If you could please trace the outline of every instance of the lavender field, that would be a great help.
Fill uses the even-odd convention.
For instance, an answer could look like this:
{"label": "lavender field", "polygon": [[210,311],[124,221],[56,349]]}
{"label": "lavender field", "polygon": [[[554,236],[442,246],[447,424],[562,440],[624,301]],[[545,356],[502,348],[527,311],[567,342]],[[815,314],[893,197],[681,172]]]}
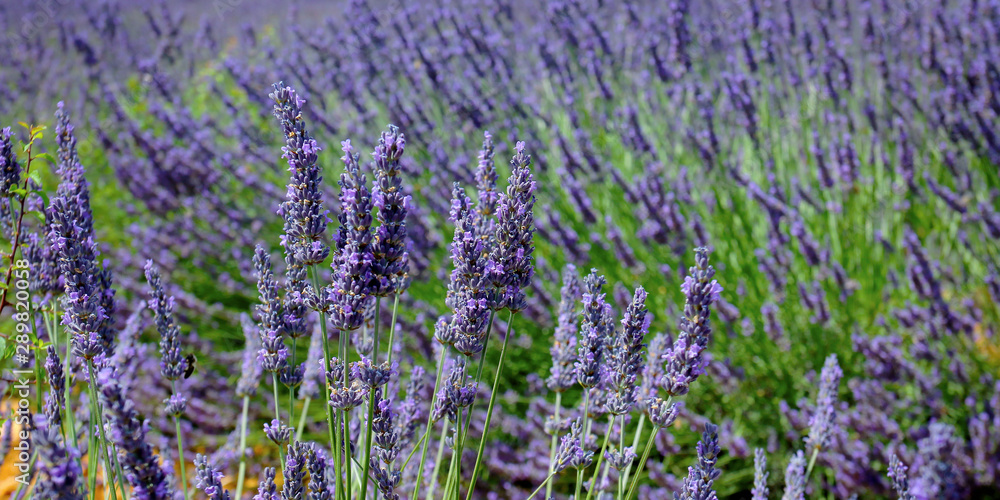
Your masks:
{"label": "lavender field", "polygon": [[335,2],[0,0],[0,479],[0,495],[14,499],[210,500],[527,499],[1000,499],[1000,2],[979,0],[676,0],[665,2],[474,0],[339,0]]}

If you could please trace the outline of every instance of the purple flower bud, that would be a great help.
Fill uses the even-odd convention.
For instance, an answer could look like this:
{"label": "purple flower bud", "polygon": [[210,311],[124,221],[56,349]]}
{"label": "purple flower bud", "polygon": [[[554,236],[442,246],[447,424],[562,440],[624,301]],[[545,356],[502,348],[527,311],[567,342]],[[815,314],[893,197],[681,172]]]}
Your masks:
{"label": "purple flower bud", "polygon": [[806,479],[805,474],[806,460],[802,451],[800,449],[789,461],[785,474],[785,490],[781,500],[805,500],[805,495]]}
{"label": "purple flower bud", "polygon": [[390,125],[382,134],[378,145],[373,152],[375,180],[372,196],[374,206],[378,208],[377,219],[380,223],[374,234],[372,270],[375,285],[371,293],[382,297],[397,293],[408,271],[408,258],[405,221],[411,198],[403,192],[401,175],[400,160],[405,148],[405,138],[396,126]]}
{"label": "purple flower bud", "polygon": [[511,161],[512,172],[509,179],[507,191],[499,196],[497,211],[496,244],[493,248],[490,258],[493,264],[491,271],[492,280],[501,297],[494,308],[507,308],[514,312],[522,310],[526,307],[524,290],[529,284],[534,272],[532,261],[533,246],[532,239],[534,228],[533,214],[535,182],[530,169],[531,162],[530,156],[525,153],[525,146],[523,142],[517,142],[515,155]]}
{"label": "purple flower bud", "polygon": [[282,471],[284,479],[281,495],[281,500],[304,500],[305,494],[305,475],[308,456],[312,454],[312,446],[302,443],[296,442],[288,444],[284,467]]}
{"label": "purple flower bud", "polygon": [[65,385],[66,381],[62,363],[53,345],[49,345],[46,350],[46,358],[44,363],[49,389],[45,402],[44,409],[46,420],[50,427],[59,427],[62,422],[62,411],[65,407]]}
{"label": "purple flower bud", "polygon": [[185,412],[187,405],[187,399],[181,394],[172,394],[169,398],[164,400],[163,403],[165,408],[164,413],[171,417],[180,417]]}
{"label": "purple flower bud", "polygon": [[196,471],[196,486],[203,491],[209,500],[229,500],[233,497],[222,486],[223,473],[211,465],[207,457],[199,453],[194,460]]}
{"label": "purple flower bud", "polygon": [[153,311],[156,319],[157,330],[160,335],[161,374],[169,381],[175,381],[181,378],[188,367],[188,362],[181,353],[180,335],[179,328],[173,319],[174,297],[166,295],[159,270],[152,260],[147,260],[145,267],[145,273],[150,289],[149,309]]}
{"label": "purple flower bud", "polygon": [[287,189],[286,199],[277,211],[285,220],[283,243],[287,254],[305,267],[325,261],[330,249],[323,243],[323,235],[330,221],[324,208],[321,189],[322,181],[321,171],[317,164],[320,147],[305,128],[302,105],[306,102],[292,89],[280,82],[273,85],[274,91],[268,95],[274,102],[274,116],[280,120],[286,144],[282,149],[282,157],[287,160],[291,174]]}
{"label": "purple flower bud", "polygon": [[263,428],[266,437],[271,441],[280,447],[288,443],[291,437],[292,431],[293,429],[283,424],[276,419],[272,419],[269,423],[265,423]]}
{"label": "purple flower bud", "polygon": [[261,324],[260,331],[261,348],[259,351],[258,358],[263,370],[270,373],[275,373],[287,364],[287,349],[283,343],[284,322],[282,317],[283,305],[278,294],[278,289],[271,267],[270,257],[264,249],[258,245],[255,250],[254,265],[258,278],[258,289],[261,303],[255,307]]}
{"label": "purple flower bud", "polygon": [[665,355],[664,387],[671,396],[679,396],[687,394],[690,384],[706,371],[707,361],[702,355],[711,336],[710,312],[712,303],[719,299],[722,288],[713,278],[715,272],[713,267],[708,264],[708,253],[707,248],[701,247],[695,250],[696,258],[696,265],[690,268],[682,286],[685,297],[684,312],[679,325],[680,332],[671,349]]}
{"label": "purple flower bud", "polygon": [[561,438],[559,447],[557,451],[554,468],[555,472],[561,472],[567,468],[572,467],[578,469],[583,469],[587,467],[592,463],[594,452],[586,450],[583,446],[582,439],[583,428],[581,420],[578,418],[572,423],[570,432]]}
{"label": "purple flower bud", "polygon": [[[83,500],[87,498],[86,493],[85,479],[79,464],[80,453],[75,448],[65,445],[59,435],[58,426],[46,419],[37,419],[31,435],[32,441],[31,446],[38,450],[37,475],[33,498],[44,499],[73,500]],[[11,435],[8,428],[4,435]]]}
{"label": "purple flower bud", "polygon": [[721,450],[718,444],[718,427],[707,422],[702,438],[697,446],[698,461],[695,466],[689,467],[687,476],[684,481],[681,495],[675,495],[675,500],[716,500],[716,494],[712,488],[714,482],[721,474],[721,470],[715,467]]}
{"label": "purple flower bud", "polygon": [[898,500],[913,500],[914,496],[909,493],[909,484],[907,474],[907,468],[898,458],[894,453],[890,458],[889,464],[888,477],[890,478],[893,489],[896,491]]}
{"label": "purple flower bud", "polygon": [[257,493],[253,498],[253,500],[279,500],[279,496],[275,482],[276,474],[276,468],[268,467],[262,471]]}
{"label": "purple flower bud", "polygon": [[625,470],[628,467],[634,462],[637,456],[632,447],[627,447],[622,451],[614,450],[610,450],[605,453],[605,458],[608,462],[610,466],[619,471]]}
{"label": "purple flower bud", "polygon": [[760,448],[755,448],[754,473],[754,485],[752,491],[752,500],[767,500],[769,492],[767,482],[769,474],[767,471],[767,459],[764,450]]}
{"label": "purple flower bud", "polygon": [[243,353],[241,369],[241,374],[236,387],[236,395],[242,397],[251,397],[255,395],[259,386],[262,371],[262,366],[257,359],[257,354],[261,347],[261,339],[258,327],[250,318],[246,313],[240,315],[240,321],[243,331],[245,339],[245,345]]}
{"label": "purple flower bud", "polygon": [[836,354],[831,354],[826,360],[821,373],[819,390],[816,410],[810,421],[810,430],[806,440],[806,450],[820,450],[826,446],[834,430],[838,386],[843,373],[838,364]]}
{"label": "purple flower bud", "polygon": [[550,375],[546,381],[549,389],[558,392],[562,392],[572,387],[576,382],[574,364],[576,357],[577,334],[579,314],[576,308],[576,303],[581,294],[581,286],[576,267],[571,264],[567,264],[562,273],[563,284],[561,290],[561,299],[558,309],[558,321],[553,336],[553,344],[550,350],[553,361]]}

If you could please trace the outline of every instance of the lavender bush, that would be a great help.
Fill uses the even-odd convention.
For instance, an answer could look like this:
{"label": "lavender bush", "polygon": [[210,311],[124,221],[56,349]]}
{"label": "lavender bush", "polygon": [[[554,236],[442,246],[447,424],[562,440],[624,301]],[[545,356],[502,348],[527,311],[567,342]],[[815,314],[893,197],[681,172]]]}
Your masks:
{"label": "lavender bush", "polygon": [[[486,0],[422,7],[353,0],[330,16],[308,1],[282,12],[221,0],[202,8],[95,1],[54,10],[38,5],[1,5],[0,143],[3,325],[0,364],[34,374],[28,416],[2,429],[0,445],[33,444],[28,485],[12,484],[14,498],[404,498],[852,498],[994,498],[1000,482],[1000,347],[996,335],[1000,321],[1000,195],[996,52],[1000,8],[988,2],[639,2],[552,1],[543,6]],[[17,402],[16,379],[3,375],[6,402]]]}

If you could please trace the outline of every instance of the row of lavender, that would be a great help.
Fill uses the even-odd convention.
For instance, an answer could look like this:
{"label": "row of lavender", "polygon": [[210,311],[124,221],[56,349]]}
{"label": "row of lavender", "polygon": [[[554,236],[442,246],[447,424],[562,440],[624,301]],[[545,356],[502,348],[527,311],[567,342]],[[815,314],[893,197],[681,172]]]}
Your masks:
{"label": "row of lavender", "polygon": [[[330,246],[323,237],[328,225],[317,158],[321,148],[304,127],[302,101],[291,88],[276,85],[271,97],[287,141],[283,150],[292,174],[280,213],[285,222],[282,243],[287,273],[281,290],[267,252],[258,245],[254,257],[260,302],[255,308],[258,322],[244,321],[247,340],[236,394],[244,399],[237,448],[194,460],[197,487],[213,500],[233,498],[220,482],[230,461],[239,463],[235,497],[241,499],[247,462],[248,406],[269,374],[275,418],[262,429],[278,450],[282,499],[367,498],[369,483],[384,498],[419,497],[426,480],[426,498],[461,498],[464,482],[467,500],[475,494],[515,314],[525,309],[525,289],[533,277],[535,183],[524,143],[517,143],[508,188],[498,195],[489,142],[481,155],[477,203],[456,182],[449,216],[456,226],[450,250],[453,264],[447,299],[453,313],[439,318],[434,332],[440,357],[433,377],[415,363],[403,378],[399,361],[393,362],[395,323],[389,331],[385,362],[380,360],[378,320],[369,339],[355,337],[371,309],[379,317],[381,298],[399,298],[409,282],[405,216],[411,201],[403,192],[399,161],[405,149],[404,135],[390,125],[372,154],[374,179],[371,189],[349,140],[343,143],[339,229]],[[11,269],[18,255],[28,262],[32,292],[44,296],[21,314],[29,316],[36,358],[32,368],[38,377],[37,403],[25,429],[32,453],[31,482],[20,487],[13,497],[48,499],[95,498],[98,472],[111,498],[190,498],[180,420],[188,413],[189,396],[177,383],[191,376],[194,361],[182,355],[183,341],[157,265],[148,260],[144,270],[159,338],[159,374],[171,387],[158,413],[175,421],[178,461],[160,462],[146,436],[148,429],[132,402],[136,348],[134,334],[120,336],[115,326],[116,292],[108,263],[98,263],[89,186],[77,153],[73,127],[61,105],[57,117],[59,190],[47,205],[31,176],[32,165],[53,157],[33,150],[44,128],[31,128],[22,168],[5,128],[2,153],[7,222],[12,223]],[[712,329],[709,313],[722,294],[705,248],[699,248],[682,288],[686,301],[674,342],[659,335],[645,353],[650,320],[645,289],[638,287],[617,328],[613,309],[601,291],[606,279],[593,270],[582,282],[571,264],[565,268],[549,387],[556,392],[555,413],[546,426],[551,439],[546,476],[528,499],[545,489],[551,499],[554,477],[576,468],[575,497],[633,498],[659,431],[672,427],[692,383],[706,372]],[[833,354],[824,367],[804,449],[792,458],[785,473],[785,498],[805,498],[808,477],[836,431],[837,391],[842,373]],[[675,498],[714,499],[713,483],[720,476],[718,427],[706,423],[695,462]],[[484,422],[475,411],[496,312],[509,311]],[[301,441],[310,399],[319,398],[322,385],[329,440]],[[766,453],[756,450],[753,498],[768,498]],[[911,498],[905,467],[894,456],[890,476],[900,498]],[[264,468],[256,499],[277,499],[276,468]],[[471,471],[462,471],[469,430],[482,433]],[[332,255],[333,283],[321,287],[317,268]],[[562,405],[564,392],[582,387],[582,405]],[[517,487],[492,485],[491,496],[518,496]],[[306,360],[297,355],[298,339],[311,337]],[[49,227],[24,224],[24,215],[38,215]],[[638,492],[644,498],[663,494],[646,484]],[[428,444],[436,438],[438,452],[428,461]],[[338,340],[338,356],[331,356],[330,342]],[[306,328],[310,318],[318,318],[318,330]],[[89,453],[85,478],[81,449]],[[423,393],[434,377],[432,399]],[[633,431],[629,429],[634,411],[640,416]],[[634,445],[625,447],[626,435],[633,434]],[[419,465],[408,466],[419,449]],[[298,432],[291,426],[299,408]],[[645,441],[638,463],[636,445]],[[421,421],[426,421],[424,433],[417,439]]]}
{"label": "row of lavender", "polygon": [[[734,290],[718,308],[728,335],[716,338],[709,368],[718,381],[696,398],[682,420],[698,423],[707,417],[722,423],[723,446],[749,467],[748,439],[773,451],[794,449],[812,411],[809,404],[787,405],[808,392],[804,376],[824,358],[826,340],[847,364],[852,406],[830,452],[818,458],[831,472],[820,480],[842,498],[857,490],[888,491],[884,470],[892,452],[919,466],[923,484],[949,483],[959,498],[997,481],[995,365],[977,351],[996,343],[996,243],[1000,228],[996,207],[996,72],[992,67],[998,16],[995,6],[982,3],[801,5],[797,2],[633,7],[581,2],[551,5],[543,22],[524,33],[521,12],[513,6],[443,6],[431,16],[409,7],[386,11],[355,2],[341,22],[305,28],[293,15],[271,35],[253,28],[241,31],[235,48],[216,41],[209,16],[196,37],[186,37],[177,11],[152,9],[146,16],[152,41],[134,35],[112,4],[92,9],[79,29],[53,20],[61,46],[52,45],[46,29],[4,41],[15,44],[21,81],[7,87],[11,103],[23,103],[15,89],[39,88],[43,108],[68,89],[63,73],[83,84],[74,108],[94,112],[94,165],[110,164],[132,197],[124,203],[137,246],[112,251],[125,288],[143,294],[142,280],[132,280],[150,255],[190,291],[191,266],[213,268],[238,296],[252,292],[250,248],[281,230],[269,221],[283,175],[274,165],[263,86],[280,76],[297,81],[315,104],[305,110],[327,145],[345,135],[373,136],[372,123],[400,123],[417,146],[402,161],[418,203],[407,219],[412,246],[414,287],[426,282],[441,243],[452,180],[474,181],[465,151],[476,150],[481,127],[517,131],[533,140],[543,214],[539,219],[539,273],[553,279],[565,262],[604,268],[614,286],[614,303],[624,311],[633,297],[624,286],[641,281],[652,290],[676,289],[688,248],[710,244],[727,259],[721,271]],[[434,355],[424,323],[443,308],[411,299],[405,294],[399,328],[428,356]],[[509,401],[528,412],[528,427],[513,417],[504,425],[524,443],[539,443],[552,402],[528,397]],[[549,449],[533,445],[538,462],[519,466],[491,462],[490,471],[516,484],[535,483]],[[535,281],[524,315],[545,326],[557,301]],[[669,293],[655,293],[650,308],[676,318]],[[692,443],[657,440],[662,456],[676,456]],[[206,317],[204,305],[177,290],[192,318]],[[223,432],[212,420],[189,416],[180,423]],[[145,402],[150,412],[170,388],[139,383],[156,389]],[[197,375],[184,381],[201,391],[220,384]],[[718,483],[733,492],[749,483],[746,476]],[[653,479],[662,487],[677,487],[674,477],[662,473]],[[162,417],[156,431],[171,437],[173,421]],[[531,349],[527,366],[538,366],[540,349]],[[654,330],[668,331],[672,324],[659,318]]]}

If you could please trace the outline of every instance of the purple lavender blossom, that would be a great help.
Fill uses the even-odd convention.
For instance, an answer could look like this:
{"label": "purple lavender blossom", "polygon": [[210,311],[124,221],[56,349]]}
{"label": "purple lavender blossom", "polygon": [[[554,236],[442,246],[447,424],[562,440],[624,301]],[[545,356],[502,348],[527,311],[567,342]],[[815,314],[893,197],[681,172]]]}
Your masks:
{"label": "purple lavender blossom", "polygon": [[222,486],[223,473],[210,464],[206,456],[200,454],[195,457],[194,463],[196,467],[196,486],[203,491],[209,500],[229,500],[233,497]]}
{"label": "purple lavender blossom", "polygon": [[49,386],[49,390],[46,396],[43,410],[47,423],[52,427],[56,428],[62,425],[62,411],[65,407],[65,386],[66,380],[63,368],[63,364],[58,355],[54,346],[50,344],[46,349],[46,357],[44,366]]}
{"label": "purple lavender blossom", "polygon": [[674,500],[716,500],[717,496],[712,487],[715,480],[721,475],[721,471],[716,466],[719,454],[721,450],[718,443],[718,427],[708,422],[697,446],[698,462],[688,469],[688,475],[685,479],[682,492],[674,495]]}
{"label": "purple lavender blossom", "polygon": [[281,447],[290,442],[293,429],[283,424],[276,419],[272,419],[269,423],[264,424],[263,429],[265,436],[272,442],[280,447]]}
{"label": "purple lavender blossom", "polygon": [[722,288],[713,278],[715,271],[708,263],[708,253],[707,248],[701,247],[695,250],[697,264],[691,268],[681,287],[686,297],[683,315],[679,324],[680,332],[672,348],[665,356],[664,388],[672,397],[687,394],[690,384],[706,371],[707,361],[702,355],[711,336],[711,325],[709,319],[712,303],[718,300]]}
{"label": "purple lavender blossom", "polygon": [[810,421],[810,429],[809,434],[806,438],[806,449],[816,452],[825,447],[834,431],[838,386],[843,373],[838,364],[836,354],[831,354],[826,360],[820,376],[820,383],[816,410]]}
{"label": "purple lavender blossom", "polygon": [[258,359],[258,352],[261,347],[261,339],[258,327],[246,313],[240,315],[240,321],[245,339],[245,343],[242,360],[240,376],[236,389],[236,395],[242,397],[253,397],[257,393],[262,373],[262,366]]}
{"label": "purple lavender blossom", "polygon": [[626,309],[621,325],[621,330],[610,350],[609,370],[611,386],[611,391],[607,405],[608,411],[615,415],[622,415],[631,411],[636,399],[636,380],[643,367],[642,351],[645,346],[644,342],[651,319],[645,305],[647,293],[640,285],[635,291],[632,301]]}
{"label": "purple lavender blossom", "polygon": [[79,451],[70,446],[64,445],[58,431],[58,425],[45,420],[36,420],[34,429],[32,433],[32,446],[38,450],[37,477],[32,498],[44,500],[83,500],[87,498],[86,493],[85,479],[78,461],[80,457]]}
{"label": "purple lavender blossom", "polygon": [[800,449],[789,461],[785,473],[785,489],[781,500],[804,500],[805,496],[806,478],[805,474],[806,462],[803,452]]}
{"label": "purple lavender blossom", "polygon": [[308,500],[330,500],[332,493],[329,482],[329,460],[322,448],[316,446],[307,458],[307,468],[310,480]]}
{"label": "purple lavender blossom", "polygon": [[299,398],[303,399],[307,398],[312,399],[317,399],[320,395],[320,385],[323,381],[321,375],[324,368],[322,340],[323,342],[323,333],[317,324],[311,336],[306,360],[303,365],[304,369],[302,381],[298,391]]}
{"label": "purple lavender blossom", "polygon": [[348,378],[345,386],[344,373],[344,366],[340,359],[334,357],[330,359],[331,370],[326,374],[326,380],[330,387],[329,402],[330,406],[338,410],[349,410],[360,406],[364,401],[368,393],[368,389],[361,381],[357,379],[355,370],[350,370],[348,374]]}
{"label": "purple lavender blossom", "polygon": [[764,450],[760,448],[755,448],[754,471],[754,485],[752,491],[752,500],[768,500],[769,490],[767,484],[769,473],[767,470],[767,458]]}
{"label": "purple lavender blossom", "polygon": [[281,500],[304,500],[305,494],[305,476],[308,457],[312,454],[312,446],[299,442],[288,444],[284,467],[282,471],[284,480],[281,495]]}
{"label": "purple lavender blossom", "polygon": [[563,270],[557,325],[553,334],[553,344],[550,350],[553,361],[550,375],[546,380],[548,388],[556,392],[563,392],[575,385],[576,381],[574,365],[576,352],[579,313],[576,308],[576,304],[581,294],[581,283],[575,266],[567,264]]}
{"label": "purple lavender blossom", "polygon": [[456,225],[453,242],[451,246],[451,256],[454,268],[452,272],[449,287],[448,303],[455,309],[448,327],[456,339],[454,345],[457,350],[467,356],[480,352],[485,346],[485,335],[490,315],[489,302],[489,290],[486,276],[488,265],[485,259],[485,242],[478,235],[478,214],[471,209],[471,201],[457,183],[453,186],[452,216]]}
{"label": "purple lavender blossom", "polygon": [[291,174],[285,200],[277,211],[285,220],[284,234],[282,243],[287,253],[304,266],[312,265],[324,261],[330,250],[323,240],[323,235],[330,220],[324,208],[321,189],[322,181],[321,171],[317,164],[320,147],[306,129],[303,117],[303,105],[305,101],[291,88],[280,82],[273,85],[274,91],[268,95],[275,102],[273,114],[280,121],[286,142],[282,157],[287,160]]}
{"label": "purple lavender blossom", "polygon": [[150,290],[149,309],[153,311],[155,315],[157,330],[160,335],[161,374],[169,381],[176,381],[183,376],[188,367],[188,362],[182,354],[181,349],[179,328],[173,319],[174,297],[166,295],[163,285],[159,269],[151,260],[147,260],[145,267],[145,274]]}
{"label": "purple lavender blossom", "polygon": [[594,452],[588,450],[583,447],[582,438],[583,428],[581,420],[578,418],[572,422],[570,432],[561,438],[555,461],[554,472],[560,472],[570,467],[578,469],[584,469],[590,466],[593,458]]}
{"label": "purple lavender blossom", "polygon": [[278,294],[277,284],[271,269],[270,255],[259,245],[255,248],[254,265],[258,279],[258,287],[261,303],[255,307],[260,321],[260,334],[261,348],[258,355],[263,370],[270,373],[276,373],[287,364],[288,351],[284,344],[283,339],[284,324],[282,314],[283,305]]}
{"label": "purple lavender blossom", "polygon": [[277,491],[277,487],[275,483],[276,473],[276,469],[272,467],[266,467],[261,473],[261,477],[258,488],[258,493],[254,495],[253,500],[279,500],[280,497]]}
{"label": "purple lavender blossom", "polygon": [[497,183],[498,176],[494,161],[494,146],[491,134],[486,130],[478,159],[477,168],[475,174],[477,185],[477,208],[479,229],[478,233],[488,241],[494,237],[495,225],[494,217],[498,200]]}
{"label": "purple lavender blossom", "polygon": [[372,403],[375,407],[375,412],[371,423],[374,434],[374,444],[370,461],[371,468],[378,488],[385,499],[394,499],[399,497],[394,490],[401,480],[401,471],[392,465],[401,450],[399,443],[399,434],[394,422],[397,416],[392,410],[390,400],[381,398],[381,388],[377,388]]}
{"label": "purple lavender blossom", "polygon": [[894,453],[890,458],[889,464],[888,475],[899,500],[912,500],[915,498],[910,494],[907,473],[907,468],[898,458]]}
{"label": "purple lavender blossom", "polygon": [[372,273],[375,280],[371,294],[382,297],[397,293],[401,288],[408,269],[408,257],[405,219],[412,198],[403,192],[401,175],[400,160],[405,148],[405,138],[396,126],[390,125],[382,134],[378,144],[373,153],[375,177],[372,197],[374,206],[378,208],[377,220],[381,223],[375,231],[372,249]]}
{"label": "purple lavender blossom", "polygon": [[584,279],[586,291],[582,295],[584,310],[583,322],[581,328],[581,337],[578,346],[577,358],[574,364],[577,382],[586,389],[596,387],[601,381],[604,354],[607,350],[605,344],[609,340],[606,332],[601,330],[601,326],[605,312],[608,306],[604,301],[604,295],[601,290],[606,281],[604,277],[597,274],[596,270],[592,269],[590,274]]}
{"label": "purple lavender blossom", "polygon": [[494,307],[498,309],[507,308],[514,312],[522,310],[526,307],[524,289],[528,286],[534,271],[531,258],[534,248],[532,241],[534,229],[533,214],[535,182],[530,169],[531,163],[530,156],[525,153],[525,143],[520,141],[516,143],[516,153],[511,162],[512,171],[508,183],[507,191],[499,196],[497,211],[496,244],[490,257],[492,262],[490,274],[500,297]]}

